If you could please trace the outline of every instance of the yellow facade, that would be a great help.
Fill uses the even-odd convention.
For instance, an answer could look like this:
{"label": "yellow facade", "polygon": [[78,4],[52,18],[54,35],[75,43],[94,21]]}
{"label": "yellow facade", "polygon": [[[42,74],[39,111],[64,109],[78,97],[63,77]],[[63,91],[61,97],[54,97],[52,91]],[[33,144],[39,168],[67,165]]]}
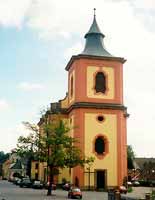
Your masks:
{"label": "yellow facade", "polygon": [[10,160],[6,160],[2,165],[2,172],[3,178],[8,179],[9,179],[9,172],[10,164]]}
{"label": "yellow facade", "polygon": [[[117,139],[117,116],[114,114],[104,114],[105,119],[103,123],[98,122],[96,119],[98,115],[97,113],[85,113],[85,141],[87,141],[85,147],[84,152],[85,150],[85,155],[90,156],[95,156],[92,149],[94,145],[93,144],[94,138],[98,135],[102,135],[108,138],[108,142],[109,148],[108,148],[110,152],[107,153],[103,159],[99,159],[95,157],[95,161],[91,167],[91,171],[94,172],[99,169],[100,170],[101,168],[107,170],[107,185],[110,186],[116,186],[117,184],[117,143],[116,145]],[[88,185],[88,173],[86,177],[85,175],[85,185]],[[91,185],[92,185],[96,184],[94,183],[95,181],[93,176],[91,176]]]}
{"label": "yellow facade", "polygon": [[61,184],[63,179],[64,179],[64,177],[67,182],[71,182],[72,178],[71,180],[71,175],[68,168],[64,168],[64,169],[59,170],[58,183]]}
{"label": "yellow facade", "polygon": [[[115,88],[114,85],[114,69],[110,67],[102,67],[92,66],[88,66],[87,69],[87,97],[91,98],[108,99],[113,99],[114,97]],[[95,84],[94,82],[94,78],[97,72],[99,72],[99,71],[103,72],[106,75],[107,83],[106,85],[108,86],[107,91],[105,94],[101,93],[97,94],[93,92],[95,91],[94,89]]]}
{"label": "yellow facade", "polygon": [[68,96],[66,96],[65,99],[61,100],[61,108],[68,108]]}

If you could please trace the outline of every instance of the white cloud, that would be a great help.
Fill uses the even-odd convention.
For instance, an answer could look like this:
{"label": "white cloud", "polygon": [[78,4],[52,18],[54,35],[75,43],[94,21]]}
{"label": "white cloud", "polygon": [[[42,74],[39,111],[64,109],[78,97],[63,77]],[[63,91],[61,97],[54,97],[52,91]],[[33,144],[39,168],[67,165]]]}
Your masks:
{"label": "white cloud", "polygon": [[26,17],[28,10],[32,2],[32,0],[0,0],[0,24],[4,26],[12,26],[21,27],[25,17]]}
{"label": "white cloud", "polygon": [[[145,9],[155,9],[155,1],[153,0],[146,0],[148,1],[144,0],[134,0],[136,1],[132,1],[133,5],[135,5],[137,8],[142,9],[140,8]],[[127,0],[129,1],[131,0]]]}
{"label": "white cloud", "polygon": [[131,6],[133,9],[135,17],[138,18],[145,27],[147,29],[150,31],[154,32],[155,30],[155,1],[153,0],[136,0],[131,2],[129,1]]}
{"label": "white cloud", "polygon": [[29,130],[28,131],[22,123],[21,124],[17,124],[13,127],[6,127],[4,128],[0,127],[1,139],[1,141],[4,141],[0,143],[0,149],[6,152],[10,152],[12,149],[16,148],[17,141],[20,136],[23,135],[21,136],[26,136],[30,133]]}
{"label": "white cloud", "polygon": [[64,52],[64,56],[66,59],[70,59],[72,55],[76,55],[80,53],[81,53],[84,48],[82,44],[80,42],[73,45],[73,46],[65,50],[67,51]]}
{"label": "white cloud", "polygon": [[7,101],[3,99],[0,99],[0,111],[8,109],[10,107]]}
{"label": "white cloud", "polygon": [[23,82],[19,84],[18,88],[19,88],[25,91],[31,91],[40,90],[44,89],[44,86],[42,84],[34,83]]}
{"label": "white cloud", "polygon": [[[155,24],[154,18],[151,13],[151,9],[153,12],[155,8],[155,4],[154,0],[134,0],[136,1],[128,0],[118,0],[112,1],[102,0],[104,1],[96,0],[89,1],[83,1],[81,0],[77,1],[67,0],[65,1],[55,0],[0,0],[0,24],[7,26],[12,26],[21,27],[25,19],[25,23],[27,26],[37,30],[39,34],[39,37],[49,39],[55,38],[57,36],[62,36],[68,39],[73,33],[78,34],[85,33],[92,19],[93,13],[93,8],[96,7],[97,11],[97,17],[102,20],[99,21],[104,20],[103,24],[107,22],[111,25],[107,20],[107,17],[111,22],[111,19],[116,22],[116,25],[112,23],[114,27],[123,20],[126,21],[126,11],[128,15],[129,9],[135,10],[135,15],[151,28],[151,25]],[[121,21],[117,21],[117,18],[121,18]]]}
{"label": "white cloud", "polygon": [[[155,31],[155,0],[149,0],[98,0],[87,1],[80,0],[76,1],[70,0],[63,1],[57,0],[0,0],[0,24],[7,26],[14,26],[21,27],[26,18],[26,24],[28,27],[38,31],[39,37],[45,39],[58,39],[58,36],[63,38],[58,42],[66,42],[66,40],[71,38],[73,42],[69,48],[65,50],[64,57],[68,59],[71,55],[80,53],[84,47],[81,43],[81,41],[75,41],[72,37],[80,35],[82,38],[89,28],[93,18],[93,9],[95,6],[97,10],[96,12],[97,20],[102,31],[106,35],[105,40],[105,44],[109,52],[117,56],[123,56],[127,58],[127,62],[124,66],[124,83],[125,105],[129,107],[129,112],[131,115],[128,121],[128,143],[133,145],[138,155],[148,155],[149,153],[155,156],[153,149],[154,148],[154,144],[150,142],[150,137],[154,142],[155,138],[154,133],[155,129],[154,122],[155,117],[152,108],[154,108],[155,97],[154,93],[155,89],[155,69],[154,65],[155,61],[154,55],[155,49],[155,34],[152,32]],[[20,84],[18,88],[29,91],[38,90],[45,88],[39,84],[33,84],[25,82]],[[5,107],[5,101],[0,101],[0,109]],[[150,144],[148,148],[147,147],[143,148],[141,144],[145,142]]]}

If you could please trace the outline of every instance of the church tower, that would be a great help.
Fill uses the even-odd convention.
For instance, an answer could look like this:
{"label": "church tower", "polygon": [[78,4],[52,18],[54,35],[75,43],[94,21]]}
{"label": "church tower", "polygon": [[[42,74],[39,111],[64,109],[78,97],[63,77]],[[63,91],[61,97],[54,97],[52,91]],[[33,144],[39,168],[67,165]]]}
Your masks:
{"label": "church tower", "polygon": [[94,162],[90,167],[86,166],[85,168],[77,167],[72,170],[73,183],[77,182],[83,188],[88,188],[105,189],[114,186],[122,185],[124,177],[127,177],[127,155],[126,151],[127,145],[126,121],[127,115],[127,110],[123,103],[123,64],[126,60],[121,57],[116,57],[110,54],[106,49],[104,45],[104,35],[101,31],[97,23],[95,13],[94,16],[93,22],[89,30],[85,36],[86,42],[85,47],[82,53],[78,55],[72,56],[66,67],[68,74],[68,110],[67,108],[70,124],[74,127],[73,133],[73,137],[78,138],[80,147],[85,156],[92,156],[96,158]]}

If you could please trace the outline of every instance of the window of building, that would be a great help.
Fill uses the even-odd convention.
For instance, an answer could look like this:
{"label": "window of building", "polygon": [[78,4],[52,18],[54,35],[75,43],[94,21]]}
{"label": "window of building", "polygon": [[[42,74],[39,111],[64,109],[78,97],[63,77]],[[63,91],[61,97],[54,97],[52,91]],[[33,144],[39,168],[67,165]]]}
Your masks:
{"label": "window of building", "polygon": [[70,118],[70,124],[72,124],[72,118]]}
{"label": "window of building", "polygon": [[73,95],[73,76],[71,76],[71,98]]}
{"label": "window of building", "polygon": [[38,180],[38,173],[35,173],[35,180]]}
{"label": "window of building", "polygon": [[103,122],[104,120],[104,116],[103,115],[99,115],[97,118],[97,119],[99,122]]}
{"label": "window of building", "polygon": [[96,138],[95,145],[95,152],[98,154],[103,154],[105,151],[105,142],[103,137],[99,136],[100,137]]}
{"label": "window of building", "polygon": [[39,164],[37,162],[35,165],[35,169],[38,169],[39,168]]}
{"label": "window of building", "polygon": [[96,74],[95,81],[95,87],[96,93],[100,92],[105,93],[106,89],[106,78],[103,72],[99,72]]}

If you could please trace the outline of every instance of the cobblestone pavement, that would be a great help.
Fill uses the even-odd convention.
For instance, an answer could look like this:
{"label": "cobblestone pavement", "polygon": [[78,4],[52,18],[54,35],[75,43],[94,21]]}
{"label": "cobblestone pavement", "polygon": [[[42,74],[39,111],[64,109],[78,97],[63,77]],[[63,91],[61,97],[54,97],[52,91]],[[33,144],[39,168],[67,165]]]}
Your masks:
{"label": "cobblestone pavement", "polygon": [[[53,195],[51,196],[46,196],[47,190],[37,190],[29,188],[21,188],[10,183],[6,181],[0,181],[0,200],[1,200],[4,198],[6,200],[66,200],[68,199],[67,196],[68,193],[66,191],[60,190],[53,191]],[[108,195],[107,192],[97,192],[87,191],[83,191],[83,200],[106,200],[108,199]],[[133,187],[133,192],[122,196],[129,197],[139,198],[143,198],[145,197],[145,193],[149,193],[151,192],[153,188],[143,187]]]}
{"label": "cobblestone pavement", "polygon": [[[0,181],[0,200],[4,199],[7,200],[67,200],[68,193],[67,191],[59,190],[53,191],[53,195],[51,196],[46,196],[47,192],[48,191],[43,189],[41,190],[34,189],[28,188],[21,188],[9,182],[5,181]],[[108,196],[106,192],[85,192],[84,190],[83,195],[83,200],[107,200]]]}
{"label": "cobblestone pavement", "polygon": [[140,198],[138,199],[143,198],[144,198],[146,193],[151,193],[153,188],[149,187],[133,187],[133,191],[131,193],[127,193],[127,195],[121,195],[124,196],[136,198]]}

